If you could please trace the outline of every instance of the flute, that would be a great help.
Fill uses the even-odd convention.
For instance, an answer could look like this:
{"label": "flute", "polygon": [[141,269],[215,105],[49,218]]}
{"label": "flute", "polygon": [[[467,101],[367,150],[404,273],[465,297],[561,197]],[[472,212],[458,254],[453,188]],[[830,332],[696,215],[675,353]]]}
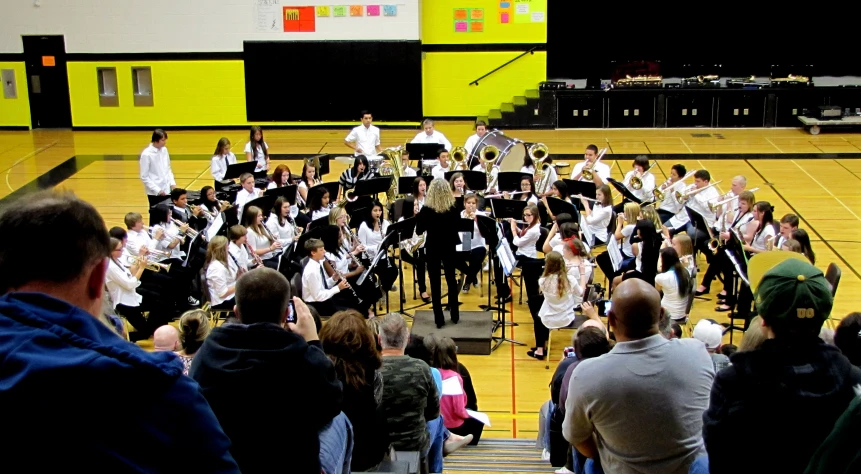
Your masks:
{"label": "flute", "polygon": [[339,272],[336,267],[331,260],[325,257],[324,258],[329,264],[334,273],[338,276],[339,280],[343,280],[343,281],[347,282],[348,287],[351,291],[354,296],[361,305],[362,299],[358,295],[351,285],[344,276],[344,275]]}
{"label": "flute", "polygon": [[601,202],[596,199],[590,198],[579,194],[571,197],[575,197],[579,198],[592,202],[598,203]]}

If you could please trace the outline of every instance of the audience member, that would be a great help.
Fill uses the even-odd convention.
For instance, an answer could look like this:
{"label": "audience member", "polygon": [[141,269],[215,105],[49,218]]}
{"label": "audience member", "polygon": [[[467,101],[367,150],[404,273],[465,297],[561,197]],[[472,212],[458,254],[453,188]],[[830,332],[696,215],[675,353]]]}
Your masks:
{"label": "audience member", "polygon": [[202,310],[191,310],[183,314],[180,318],[179,324],[180,328],[180,341],[182,348],[177,353],[181,360],[184,367],[183,374],[188,376],[193,358],[210,332],[209,316],[207,312]]}
{"label": "audience member", "polygon": [[855,367],[861,367],[861,312],[855,312],[848,315],[842,319],[836,329],[834,336],[834,343],[840,350],[850,361]]}
{"label": "audience member", "polygon": [[758,315],[751,319],[748,329],[744,331],[743,339],[738,348],[738,352],[752,351],[758,349],[766,339],[765,333],[762,330],[762,317]]}
{"label": "audience member", "polygon": [[[718,375],[711,391],[711,402],[704,416],[704,435],[711,472],[715,474],[749,472],[801,473],[820,444],[825,440],[837,420],[855,396],[853,387],[861,382],[861,370],[853,365],[836,347],[825,344],[818,336],[820,328],[832,309],[831,290],[821,271],[806,261],[794,258],[795,254],[784,252],[767,252],[753,257],[748,265],[750,283],[762,321],[761,328],[767,339],[758,350],[737,353],[733,357],[733,364]],[[737,462],[738,446],[756,446],[764,455],[750,456],[742,463]]]}
{"label": "audience member", "polygon": [[[389,429],[389,436],[395,449],[403,451],[419,451],[422,456],[422,472],[428,472],[428,459],[431,443],[431,437],[441,437],[444,427],[440,419],[439,395],[428,364],[422,361],[405,355],[405,351],[409,338],[409,331],[402,316],[393,313],[383,317],[379,324],[379,338],[382,349],[382,372],[384,381],[383,402]],[[442,472],[440,465],[438,470],[431,467],[432,472]],[[441,453],[435,453],[434,457],[441,459]]]}
{"label": "audience member", "polygon": [[622,282],[613,293],[611,310],[607,313],[610,326],[614,329],[617,342],[611,351],[604,356],[583,361],[572,371],[563,427],[564,436],[580,453],[593,460],[599,459],[605,472],[622,473],[657,472],[666,473],[686,473],[697,456],[704,453],[702,434],[702,412],[708,407],[708,395],[714,376],[714,369],[710,357],[700,341],[691,338],[667,340],[657,331],[662,312],[658,290],[641,279],[630,279]]}
{"label": "audience member", "polygon": [[[440,409],[446,428],[452,433],[468,438],[468,444],[478,444],[484,427],[483,423],[471,417],[467,412],[467,396],[465,391],[463,379],[458,372],[457,347],[454,341],[447,337],[438,337],[434,334],[430,334],[424,341],[427,342],[432,339],[435,349],[432,354],[432,366],[440,371],[443,387],[440,399]],[[446,386],[450,387],[447,391]]]}
{"label": "audience member", "polygon": [[384,381],[380,369],[382,363],[373,334],[361,314],[354,310],[336,312],[319,333],[324,352],[334,364],[336,375],[342,384],[344,396],[343,411],[352,423],[355,441],[351,466],[352,470],[356,472],[375,470],[387,454],[391,444],[382,403]]}
{"label": "audience member", "polygon": [[[341,415],[342,390],[333,365],[322,350],[312,318],[300,298],[292,298],[297,322],[284,328],[290,300],[290,288],[286,278],[275,270],[260,268],[245,274],[236,281],[236,315],[240,323],[215,328],[206,339],[193,360],[190,374],[200,385],[201,389],[232,442],[231,451],[243,473],[271,472],[275,470],[320,474],[322,462],[340,467],[326,472],[341,472],[340,465],[345,461],[348,468],[350,459],[322,459],[328,451],[320,433]],[[351,444],[348,432],[341,435],[345,445]],[[272,401],[268,407],[260,404],[261,396]]]}
{"label": "audience member", "polygon": [[716,373],[730,365],[730,361],[728,357],[719,352],[722,345],[723,327],[714,321],[709,319],[703,319],[698,322],[693,331],[693,337],[703,342],[712,360],[714,367]]}
{"label": "audience member", "polygon": [[[105,223],[93,207],[68,193],[42,192],[23,197],[0,212],[0,354],[3,364],[0,387],[0,403],[5,408],[3,418],[3,458],[7,469],[40,472],[61,472],[73,469],[69,464],[81,464],[81,469],[90,472],[189,472],[234,473],[240,472],[228,450],[230,443],[194,381],[182,375],[182,365],[174,354],[149,353],[119,337],[99,321],[106,269],[111,250]],[[58,236],[62,237],[62,255],[43,250],[56,248]],[[22,237],[28,247],[39,251],[22,251]]]}
{"label": "audience member", "polygon": [[159,352],[163,351],[168,352],[174,352],[181,349],[179,329],[171,325],[163,325],[156,329],[153,337],[154,339],[154,352]]}
{"label": "audience member", "polygon": [[861,471],[861,436],[857,436],[861,430],[861,397],[856,397],[836,422],[834,428],[812,457],[803,474],[853,474]]}

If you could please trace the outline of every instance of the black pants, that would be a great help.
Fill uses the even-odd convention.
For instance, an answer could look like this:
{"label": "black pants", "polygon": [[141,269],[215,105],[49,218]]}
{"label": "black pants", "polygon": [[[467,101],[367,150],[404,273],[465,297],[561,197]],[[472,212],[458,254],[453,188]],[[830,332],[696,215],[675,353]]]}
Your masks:
{"label": "black pants", "polygon": [[[531,297],[528,304],[533,321],[534,331],[536,343],[536,347],[546,348],[548,338],[549,340],[550,329],[545,326],[538,314],[541,306],[543,304],[544,298],[541,294],[534,297]],[[546,353],[545,351],[545,356],[550,356]]]}
{"label": "black pants", "polygon": [[749,286],[743,283],[742,282],[738,297],[738,302],[736,312],[737,317],[745,320],[744,330],[747,330],[749,326],[751,318],[751,310],[754,300],[753,295]]}
{"label": "black pants", "polygon": [[484,247],[472,249],[466,252],[457,252],[455,257],[456,261],[456,267],[464,276],[465,281],[478,286],[478,274],[481,270],[482,265],[487,252]]}
{"label": "black pants", "polygon": [[449,429],[450,432],[461,436],[465,436],[469,434],[473,434],[473,439],[468,445],[477,445],[482,435],[484,424],[481,422],[473,418],[467,418],[461,426]]}
{"label": "black pants", "polygon": [[709,263],[701,284],[707,289],[709,288],[712,282],[719,274],[723,277],[724,275],[725,265],[728,260],[725,255],[722,248],[719,249],[717,254],[714,254],[709,250],[706,250],[707,254],[712,254],[712,257]]}
{"label": "black pants", "polygon": [[388,292],[392,287],[394,283],[398,278],[398,268],[394,263],[392,258],[388,257],[383,257],[377,264],[372,271],[380,283],[380,288],[382,292]]}
{"label": "black pants", "polygon": [[443,325],[445,322],[441,299],[441,270],[444,269],[446,282],[448,287],[448,303],[451,319],[454,322],[459,321],[459,309],[458,296],[459,290],[457,286],[456,273],[456,264],[454,252],[448,255],[443,255],[427,254],[427,270],[430,281],[432,302],[435,323],[439,326]]}
{"label": "black pants", "polygon": [[230,299],[226,300],[219,304],[214,306],[211,306],[210,309],[217,310],[228,310],[232,311],[235,305],[235,298],[231,297]]}
{"label": "black pants", "polygon": [[[330,299],[325,301],[317,302],[307,302],[307,305],[314,307],[320,315],[322,317],[330,317],[339,310],[334,303],[334,298]],[[341,290],[345,291],[349,292],[349,290]],[[364,317],[367,314],[363,314]]]}
{"label": "black pants", "polygon": [[[528,297],[532,297],[539,294],[539,286],[538,281],[541,276],[543,271],[544,261],[521,255],[515,255],[517,263],[521,268],[521,272],[523,283]],[[505,296],[510,295],[511,291],[500,265],[495,261],[494,270],[498,296]]]}
{"label": "black pants", "polygon": [[130,339],[134,341],[147,339],[152,336],[156,329],[161,326],[170,322],[171,318],[169,313],[154,308],[150,310],[148,318],[144,318],[142,314],[144,307],[140,306],[131,307],[126,305],[118,304],[115,309],[118,314],[128,320],[136,330],[136,334],[133,338],[130,334]]}
{"label": "black pants", "polygon": [[410,263],[412,265],[416,268],[417,276],[417,282],[420,294],[427,292],[426,279],[426,257],[423,249],[418,249],[415,255],[412,256],[402,249],[401,250],[400,255],[404,262]]}

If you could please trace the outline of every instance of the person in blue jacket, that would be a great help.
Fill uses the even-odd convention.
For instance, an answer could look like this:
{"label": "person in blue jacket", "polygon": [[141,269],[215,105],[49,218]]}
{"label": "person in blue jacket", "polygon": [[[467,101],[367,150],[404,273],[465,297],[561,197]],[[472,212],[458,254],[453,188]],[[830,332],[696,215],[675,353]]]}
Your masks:
{"label": "person in blue jacket", "polygon": [[108,233],[101,217],[93,207],[70,193],[42,192],[23,197],[0,210],[0,400],[2,411],[0,451],[4,472],[60,472],[70,470],[93,472],[185,472],[236,473],[240,472],[229,451],[230,443],[195,381],[182,375],[182,363],[172,352],[148,353],[117,335],[98,319],[110,249]]}

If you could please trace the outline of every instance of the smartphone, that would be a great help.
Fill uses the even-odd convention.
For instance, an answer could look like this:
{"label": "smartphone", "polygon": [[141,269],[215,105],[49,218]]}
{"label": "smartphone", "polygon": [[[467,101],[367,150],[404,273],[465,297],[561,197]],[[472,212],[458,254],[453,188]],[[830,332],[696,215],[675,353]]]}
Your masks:
{"label": "smartphone", "polygon": [[287,313],[287,317],[286,322],[295,324],[297,321],[297,316],[293,300],[291,299],[288,303]]}

